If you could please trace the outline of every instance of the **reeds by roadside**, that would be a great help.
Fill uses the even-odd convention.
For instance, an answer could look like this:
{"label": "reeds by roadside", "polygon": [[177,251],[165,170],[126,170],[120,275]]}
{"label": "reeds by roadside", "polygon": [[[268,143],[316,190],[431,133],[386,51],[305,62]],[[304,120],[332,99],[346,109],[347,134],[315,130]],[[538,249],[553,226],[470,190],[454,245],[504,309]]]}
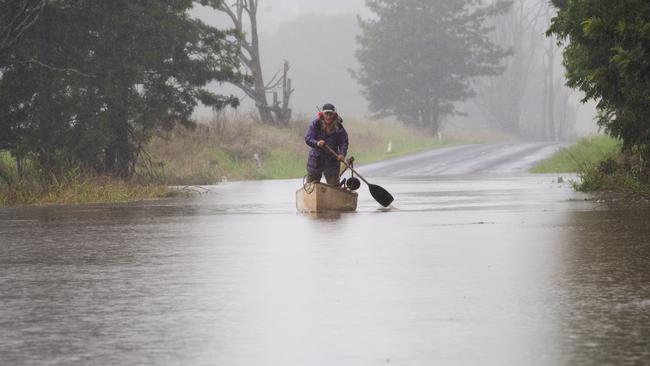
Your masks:
{"label": "reeds by roadside", "polygon": [[145,184],[132,181],[126,181],[110,177],[72,172],[63,177],[50,179],[44,182],[20,180],[7,184],[0,185],[0,204],[9,206],[35,204],[69,204],[92,203],[116,203],[169,197],[180,193],[161,184]]}

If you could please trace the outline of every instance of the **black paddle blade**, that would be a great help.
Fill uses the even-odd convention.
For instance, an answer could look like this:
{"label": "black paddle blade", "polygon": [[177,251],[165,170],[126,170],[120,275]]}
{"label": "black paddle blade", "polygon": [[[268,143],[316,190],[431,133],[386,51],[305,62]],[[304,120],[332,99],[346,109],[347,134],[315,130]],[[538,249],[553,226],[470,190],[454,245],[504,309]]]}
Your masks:
{"label": "black paddle blade", "polygon": [[390,193],[380,186],[372,184],[368,184],[369,190],[372,196],[378,203],[384,207],[388,207],[392,203],[394,199]]}

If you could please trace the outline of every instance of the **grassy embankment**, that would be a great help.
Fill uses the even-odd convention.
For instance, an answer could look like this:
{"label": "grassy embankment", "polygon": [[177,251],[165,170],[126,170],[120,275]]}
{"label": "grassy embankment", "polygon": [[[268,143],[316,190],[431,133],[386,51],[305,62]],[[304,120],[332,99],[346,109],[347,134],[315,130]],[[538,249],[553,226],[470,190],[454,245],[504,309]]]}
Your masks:
{"label": "grassy embankment", "polygon": [[[215,122],[198,126],[195,130],[179,128],[167,135],[154,138],[148,148],[153,165],[168,184],[211,184],[224,180],[263,179],[277,179],[298,178],[304,175],[308,148],[303,141],[307,122],[293,123],[285,127],[262,126],[240,121],[223,123]],[[446,145],[450,142],[436,140],[430,136],[407,128],[401,125],[350,119],[344,123],[350,138],[350,148],[347,156],[354,156],[356,164],[367,163]],[[390,141],[392,147],[391,152],[387,148]]]}
{"label": "grassy embankment", "polygon": [[160,184],[125,181],[108,177],[82,173],[79,169],[73,169],[57,177],[41,177],[28,162],[22,179],[18,179],[14,159],[6,152],[0,152],[0,206],[5,206],[35,204],[73,204],[99,202],[112,203],[167,197],[176,194],[176,192]]}
{"label": "grassy embankment", "polygon": [[620,143],[610,137],[602,135],[587,138],[583,138],[570,147],[562,149],[556,153],[550,158],[542,162],[532,170],[535,173],[562,173],[579,172],[583,170],[588,166],[597,164],[601,161],[617,154],[620,149]]}
{"label": "grassy embankment", "polygon": [[650,199],[650,172],[645,168],[639,155],[634,153],[622,153],[620,141],[607,136],[598,136],[590,138],[583,138],[571,147],[563,149],[547,160],[543,162],[532,170],[536,173],[561,173],[574,172],[578,173],[580,179],[573,183],[574,189],[585,192],[592,192],[611,193],[631,199]]}
{"label": "grassy embankment", "polygon": [[[308,149],[303,140],[307,122],[293,123],[286,127],[271,127],[243,121],[215,121],[190,130],[180,127],[169,133],[154,137],[146,148],[146,159],[142,159],[137,169],[139,178],[127,182],[112,178],[83,173],[78,168],[56,177],[42,177],[29,161],[24,163],[24,175],[19,180],[14,159],[6,152],[0,152],[0,205],[46,204],[55,203],[72,204],[98,202],[122,202],[164,197],[177,193],[166,185],[182,185],[213,184],[225,180],[299,178],[305,174],[305,165]],[[349,156],[354,155],[357,163],[366,163],[446,145],[420,132],[411,130],[400,125],[356,120],[345,122],[351,141]],[[389,141],[392,146],[391,152],[386,151]]]}

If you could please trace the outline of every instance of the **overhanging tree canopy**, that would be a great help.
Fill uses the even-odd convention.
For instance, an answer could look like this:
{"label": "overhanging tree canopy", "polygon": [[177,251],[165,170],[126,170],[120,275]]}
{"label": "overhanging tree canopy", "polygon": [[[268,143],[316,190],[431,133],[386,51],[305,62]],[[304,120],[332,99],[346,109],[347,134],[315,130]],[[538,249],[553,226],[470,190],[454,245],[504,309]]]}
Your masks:
{"label": "overhanging tree canopy", "polygon": [[485,34],[491,30],[485,23],[486,18],[504,12],[510,5],[510,1],[501,1],[489,6],[481,6],[478,0],[367,0],[366,4],[376,15],[376,19],[360,20],[362,33],[357,39],[360,47],[356,55],[362,67],[354,75],[363,87],[371,110],[382,116],[392,115],[405,122],[438,132],[442,118],[457,112],[454,103],[474,96],[470,80],[478,76],[496,75],[502,72],[501,60],[509,53],[491,42]]}
{"label": "overhanging tree canopy", "polygon": [[46,0],[0,0],[0,66],[3,61],[2,55],[18,43],[20,39],[37,21],[45,5]]}
{"label": "overhanging tree canopy", "polygon": [[226,40],[228,34],[189,17],[188,12],[194,4],[190,0],[123,0],[101,1],[84,0],[71,2],[49,1],[36,24],[11,51],[12,64],[4,69],[0,81],[0,114],[3,118],[1,130],[8,138],[0,143],[17,155],[33,155],[45,171],[70,163],[86,165],[99,171],[122,176],[130,175],[142,145],[157,127],[169,128],[177,123],[192,125],[192,112],[199,102],[217,109],[239,103],[235,97],[218,95],[204,88],[209,82],[236,80],[239,76],[237,54]]}
{"label": "overhanging tree canopy", "polygon": [[646,165],[650,158],[650,3],[646,0],[629,0],[616,2],[605,0],[576,0],[570,1],[554,0],[553,3],[560,8],[558,15],[554,18],[548,33],[557,35],[561,43],[565,45],[564,62],[567,72],[567,85],[584,91],[586,95],[585,100],[596,100],[599,111],[598,123],[612,135],[621,138],[626,149],[638,149],[645,158]]}

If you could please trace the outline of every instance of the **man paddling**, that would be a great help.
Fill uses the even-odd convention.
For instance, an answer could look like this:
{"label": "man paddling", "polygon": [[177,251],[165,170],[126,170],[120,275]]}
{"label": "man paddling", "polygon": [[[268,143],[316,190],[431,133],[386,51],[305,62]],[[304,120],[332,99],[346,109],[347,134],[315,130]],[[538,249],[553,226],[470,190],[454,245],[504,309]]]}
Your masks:
{"label": "man paddling", "polygon": [[[339,186],[340,161],[344,161],[348,148],[348,136],[341,119],[333,105],[328,103],[322,106],[322,110],[318,115],[310,124],[305,136],[305,141],[307,145],[311,147],[307,163],[307,182],[319,182],[324,174],[326,181],[329,185]],[[335,156],[324,149],[325,145],[329,146],[339,156]]]}

